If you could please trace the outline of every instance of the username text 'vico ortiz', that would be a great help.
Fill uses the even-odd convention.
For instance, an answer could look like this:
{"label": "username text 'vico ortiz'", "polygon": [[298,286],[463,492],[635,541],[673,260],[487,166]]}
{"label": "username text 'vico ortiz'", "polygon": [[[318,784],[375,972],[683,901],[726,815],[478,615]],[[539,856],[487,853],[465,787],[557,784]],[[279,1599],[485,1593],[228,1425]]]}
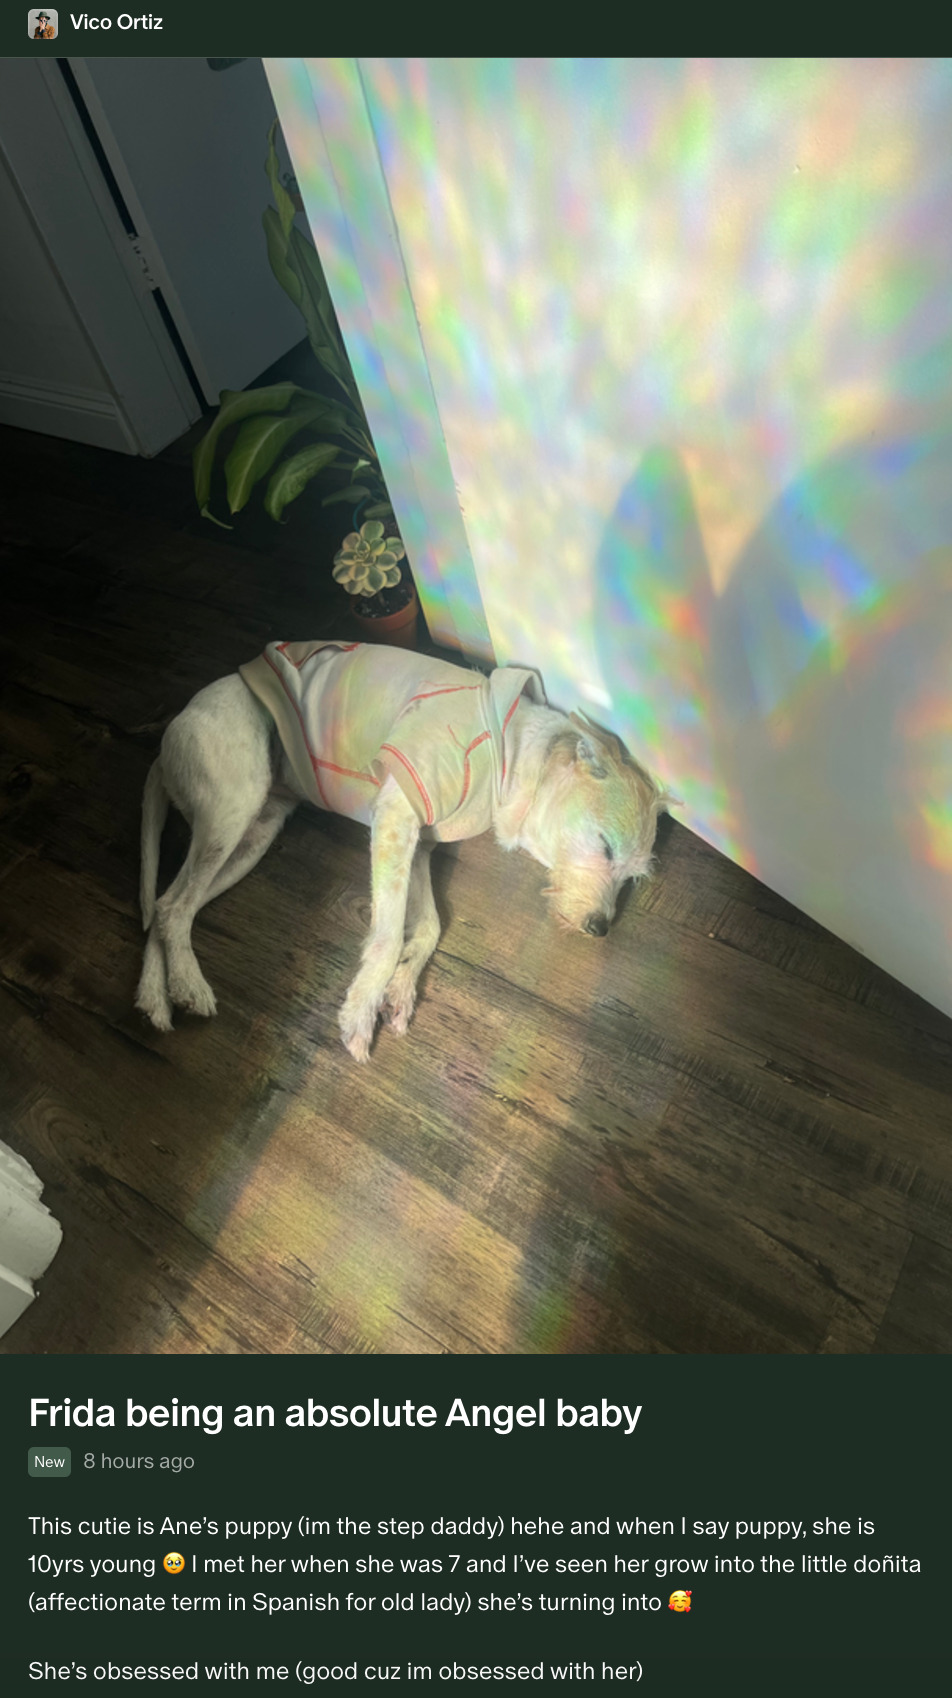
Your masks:
{"label": "username text 'vico ortiz'", "polygon": [[163,30],[163,17],[145,13],[137,16],[124,12],[115,18],[94,16],[84,13],[70,15],[70,22],[75,31],[95,30],[104,31],[112,29],[114,25],[120,30]]}

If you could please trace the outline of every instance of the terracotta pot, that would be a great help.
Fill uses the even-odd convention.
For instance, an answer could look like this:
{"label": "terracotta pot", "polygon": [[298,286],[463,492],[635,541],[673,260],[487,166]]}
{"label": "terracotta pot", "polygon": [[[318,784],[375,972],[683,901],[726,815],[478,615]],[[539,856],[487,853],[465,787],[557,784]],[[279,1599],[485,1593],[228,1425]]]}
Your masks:
{"label": "terracotta pot", "polygon": [[352,598],[352,616],[359,630],[362,641],[409,649],[416,649],[419,604],[415,587],[411,590],[411,599],[405,606],[394,613],[377,617],[370,617],[358,614],[355,609],[355,598]]}

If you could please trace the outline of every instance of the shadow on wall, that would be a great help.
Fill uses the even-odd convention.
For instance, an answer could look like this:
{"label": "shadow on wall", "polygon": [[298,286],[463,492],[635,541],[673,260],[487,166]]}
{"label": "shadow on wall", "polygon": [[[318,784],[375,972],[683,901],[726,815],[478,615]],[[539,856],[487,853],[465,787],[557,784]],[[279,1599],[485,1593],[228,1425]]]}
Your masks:
{"label": "shadow on wall", "polygon": [[721,596],[714,594],[687,473],[675,450],[652,448],[623,492],[599,551],[594,611],[601,666],[621,727],[684,800],[683,817],[713,843],[934,1004],[952,1013],[952,531],[951,438],[913,438],[855,444],[807,471],[775,503],[739,557]]}

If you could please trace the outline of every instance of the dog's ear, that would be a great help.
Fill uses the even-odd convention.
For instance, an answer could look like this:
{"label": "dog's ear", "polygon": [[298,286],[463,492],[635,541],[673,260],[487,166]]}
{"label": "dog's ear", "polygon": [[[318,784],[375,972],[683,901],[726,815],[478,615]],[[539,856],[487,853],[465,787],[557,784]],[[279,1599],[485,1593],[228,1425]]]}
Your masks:
{"label": "dog's ear", "polygon": [[604,752],[589,735],[585,734],[578,737],[576,745],[575,756],[576,762],[583,767],[588,776],[600,780],[607,778],[609,774],[609,769]]}
{"label": "dog's ear", "polygon": [[[570,714],[571,723],[583,733],[582,741],[595,750],[598,764],[604,766],[606,762],[615,764],[637,774],[649,788],[659,809],[666,809],[668,805],[682,806],[679,798],[664,788],[647,768],[634,757],[617,734],[598,725],[581,711]],[[594,774],[604,777],[606,772]],[[583,758],[580,745],[579,758]]]}
{"label": "dog's ear", "polygon": [[569,716],[572,724],[580,731],[575,750],[575,758],[589,775],[597,779],[607,779],[611,761],[618,758],[614,745],[618,740],[606,733],[585,716],[579,713],[574,713]]}

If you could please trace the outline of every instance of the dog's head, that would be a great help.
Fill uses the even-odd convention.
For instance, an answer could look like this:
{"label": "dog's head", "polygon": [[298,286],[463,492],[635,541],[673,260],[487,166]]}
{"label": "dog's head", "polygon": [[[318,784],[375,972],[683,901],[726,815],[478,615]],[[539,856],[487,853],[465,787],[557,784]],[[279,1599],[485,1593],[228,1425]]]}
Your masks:
{"label": "dog's head", "polygon": [[605,936],[613,919],[619,893],[626,880],[645,876],[650,869],[659,813],[673,799],[629,753],[619,738],[580,715],[572,715],[570,727],[561,729],[553,738],[522,842],[553,874],[546,893],[560,923],[594,936]]}

